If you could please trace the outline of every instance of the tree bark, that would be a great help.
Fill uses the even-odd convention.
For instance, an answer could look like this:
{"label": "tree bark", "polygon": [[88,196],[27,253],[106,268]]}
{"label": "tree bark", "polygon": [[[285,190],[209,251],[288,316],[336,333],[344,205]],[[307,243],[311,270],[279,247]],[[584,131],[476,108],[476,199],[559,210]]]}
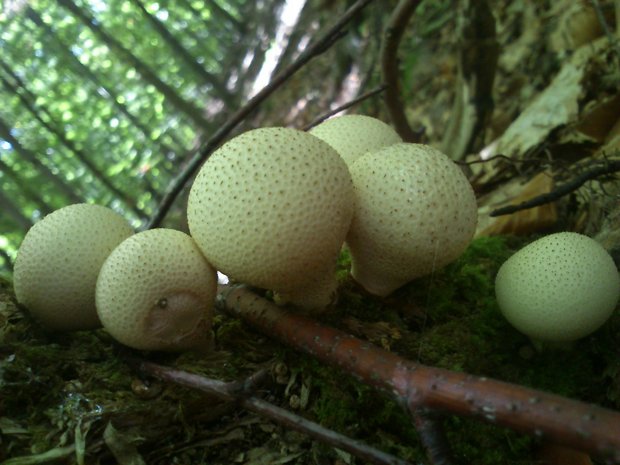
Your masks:
{"label": "tree bark", "polygon": [[[413,414],[421,410],[447,412],[506,427],[587,452],[620,464],[620,413],[560,396],[480,376],[425,366],[402,358],[397,355],[306,317],[289,312],[249,291],[244,285],[230,286],[218,298],[218,306],[228,313],[258,328],[264,333],[316,358],[321,361],[335,366],[365,383],[388,393]],[[433,445],[441,442],[433,440]]]}

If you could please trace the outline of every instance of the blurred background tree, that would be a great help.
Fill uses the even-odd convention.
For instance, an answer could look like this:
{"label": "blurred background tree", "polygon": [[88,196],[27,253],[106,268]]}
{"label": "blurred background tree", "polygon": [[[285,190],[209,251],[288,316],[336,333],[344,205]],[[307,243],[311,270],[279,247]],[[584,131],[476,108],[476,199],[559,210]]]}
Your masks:
{"label": "blurred background tree", "polygon": [[[111,207],[128,218],[136,228],[144,226],[157,207],[167,186],[206,139],[238,108],[303,51],[318,30],[331,21],[352,2],[326,2],[311,0],[178,0],[89,0],[31,1],[5,1],[0,12],[0,101],[0,204],[0,274],[8,275],[24,234],[33,223],[55,209],[75,202],[91,202]],[[331,52],[329,59],[321,59],[303,78],[290,80],[277,97],[261,107],[238,130],[260,125],[289,125],[300,127],[327,109],[355,96],[359,90],[378,81],[376,67],[383,17],[373,5]],[[166,226],[183,229],[184,204],[180,201],[167,217]]]}

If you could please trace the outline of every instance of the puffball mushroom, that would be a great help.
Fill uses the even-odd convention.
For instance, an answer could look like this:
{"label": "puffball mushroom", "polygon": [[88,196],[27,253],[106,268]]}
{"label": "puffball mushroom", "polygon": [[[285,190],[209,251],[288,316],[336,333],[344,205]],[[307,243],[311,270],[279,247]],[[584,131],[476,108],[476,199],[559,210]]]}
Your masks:
{"label": "puffball mushroom", "polygon": [[400,143],[363,155],[350,168],[356,195],[356,210],[347,239],[352,259],[352,277],[368,291],[379,296],[385,296],[410,281],[442,267],[459,257],[469,244],[473,236],[477,221],[477,207],[473,190],[465,176],[449,157],[432,147],[420,144]]}
{"label": "puffball mushroom", "polygon": [[116,246],[134,232],[123,217],[106,207],[88,204],[74,204],[55,211],[34,225],[27,233],[18,251],[14,269],[14,288],[18,302],[27,308],[45,327],[55,330],[77,330],[97,328],[101,325],[95,309],[95,289],[98,273],[105,259]]}
{"label": "puffball mushroom", "polygon": [[584,337],[599,328],[610,316],[616,307],[620,293],[620,278],[612,257],[599,243],[587,236],[571,232],[563,232],[549,235],[530,243],[512,256],[501,267],[496,277],[495,292],[501,312],[514,327],[535,341],[568,342]]}
{"label": "puffball mushroom", "polygon": [[351,178],[346,165],[335,150],[323,141],[307,133],[295,129],[274,127],[254,129],[235,137],[216,150],[202,167],[190,191],[188,203],[188,223],[191,234],[210,263],[232,279],[277,292],[281,300],[309,310],[322,309],[331,302],[336,290],[335,264],[353,214],[354,197]]}
{"label": "puffball mushroom", "polygon": [[135,349],[172,351],[206,347],[211,339],[210,332],[217,286],[216,271],[205,259],[191,237],[179,231],[161,228],[140,232],[124,241],[113,251],[102,266],[97,282],[96,291],[97,312],[106,331],[118,341]]}
{"label": "puffball mushroom", "polygon": [[345,115],[331,118],[317,125],[308,132],[323,140],[335,149],[349,166],[358,158],[364,154],[393,144],[402,142],[402,139],[392,127],[380,120],[369,116],[361,115]]}

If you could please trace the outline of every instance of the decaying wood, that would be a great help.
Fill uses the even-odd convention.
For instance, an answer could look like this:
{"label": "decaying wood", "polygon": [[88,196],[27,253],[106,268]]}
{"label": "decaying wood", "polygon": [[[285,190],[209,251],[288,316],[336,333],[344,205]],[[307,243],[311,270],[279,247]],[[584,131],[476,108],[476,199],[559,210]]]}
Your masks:
{"label": "decaying wood", "polygon": [[560,396],[484,377],[425,366],[402,358],[397,355],[301,315],[290,313],[250,291],[246,286],[230,286],[218,299],[218,307],[249,323],[268,335],[358,378],[364,383],[390,393],[413,414],[421,409],[450,413],[470,417],[532,435],[604,458],[609,462],[620,463],[620,413]]}

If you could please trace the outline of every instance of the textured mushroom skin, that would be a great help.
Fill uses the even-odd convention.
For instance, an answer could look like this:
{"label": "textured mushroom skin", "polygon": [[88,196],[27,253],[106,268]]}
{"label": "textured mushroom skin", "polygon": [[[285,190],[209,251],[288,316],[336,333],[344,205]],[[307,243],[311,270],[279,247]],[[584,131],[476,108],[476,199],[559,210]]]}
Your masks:
{"label": "textured mushroom skin", "polygon": [[347,239],[352,259],[352,276],[370,292],[380,296],[385,296],[415,278],[426,275],[458,258],[472,240],[477,221],[477,207],[473,190],[463,173],[446,155],[428,146],[418,144],[400,143],[367,154],[359,158],[351,167],[356,196],[356,210]]}
{"label": "textured mushroom skin", "polygon": [[529,244],[509,258],[501,267],[496,278],[496,295],[500,309],[509,322],[517,329],[537,341],[564,342],[576,340],[589,334],[597,329],[609,318],[616,306],[620,295],[620,278],[612,258],[602,246],[587,236],[570,232],[563,232],[546,236]]}
{"label": "textured mushroom skin", "polygon": [[[261,128],[246,132],[232,139],[217,150],[202,167],[191,189],[188,204],[188,223],[192,235],[210,263],[232,279],[285,294],[294,293],[301,299],[296,304],[310,308],[330,301],[334,288],[335,276],[326,281],[325,274],[333,274],[334,266],[352,217],[354,197],[351,179],[346,165],[335,151],[325,142],[301,131],[285,128]],[[304,288],[313,296],[307,304],[303,300]]]}
{"label": "textured mushroom skin", "polygon": [[72,330],[91,329],[101,326],[95,307],[95,291],[97,276],[104,261],[116,246],[133,233],[131,226],[118,214],[106,207],[88,204],[74,204],[55,211],[37,223],[29,230],[20,247],[14,268],[14,286],[17,299],[47,328],[58,330]]}
{"label": "textured mushroom skin", "polygon": [[216,272],[203,256],[191,237],[181,232],[163,228],[141,232],[121,243],[110,255],[102,267],[97,284],[97,311],[105,329],[118,341],[130,347],[147,350],[180,350],[205,347],[209,341],[217,283]]}
{"label": "textured mushroom skin", "polygon": [[348,166],[365,153],[374,151],[393,144],[402,142],[402,139],[392,127],[375,118],[363,115],[344,115],[329,119],[312,128],[309,133],[325,141],[337,151]]}

